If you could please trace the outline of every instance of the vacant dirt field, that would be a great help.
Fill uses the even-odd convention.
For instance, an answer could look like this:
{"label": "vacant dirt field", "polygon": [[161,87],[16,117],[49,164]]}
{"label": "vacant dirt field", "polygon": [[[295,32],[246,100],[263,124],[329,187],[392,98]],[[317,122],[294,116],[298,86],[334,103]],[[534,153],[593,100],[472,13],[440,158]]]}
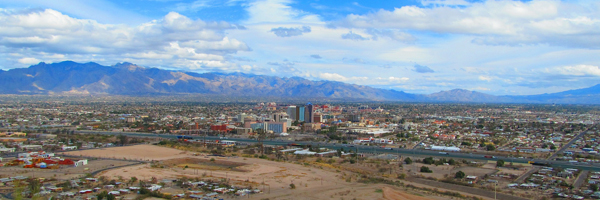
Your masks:
{"label": "vacant dirt field", "polygon": [[[141,145],[137,146],[77,152],[89,156],[106,156],[103,151],[109,150],[115,156],[133,159],[149,159],[157,161],[152,164],[146,164],[126,167],[105,171],[98,175],[115,178],[120,176],[126,179],[134,176],[141,180],[148,180],[152,178],[163,179],[171,179],[179,177],[194,177],[229,180],[230,184],[238,186],[249,186],[263,190],[263,194],[251,195],[250,199],[297,199],[301,197],[305,199],[419,199],[448,199],[448,197],[434,195],[416,190],[406,191],[402,189],[383,184],[365,184],[356,182],[356,176],[343,170],[338,170],[326,166],[304,165],[298,163],[280,162],[254,158],[231,157],[195,156],[193,154],[173,149],[149,145]],[[292,183],[296,189],[289,188]],[[428,187],[422,185],[418,187]]]}

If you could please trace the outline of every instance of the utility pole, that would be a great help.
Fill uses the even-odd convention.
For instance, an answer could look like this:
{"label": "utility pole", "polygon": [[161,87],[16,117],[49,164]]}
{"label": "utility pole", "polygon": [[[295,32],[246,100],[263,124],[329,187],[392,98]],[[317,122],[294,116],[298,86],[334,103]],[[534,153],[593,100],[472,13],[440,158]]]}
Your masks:
{"label": "utility pole", "polygon": [[497,193],[496,188],[498,184],[496,183],[494,184],[495,188],[494,186],[494,193],[495,191],[494,195],[494,199],[496,200],[497,198]]}
{"label": "utility pole", "polygon": [[359,160],[358,156],[359,158],[358,149],[358,145],[356,145],[356,157],[357,161],[356,159],[357,163],[356,161],[357,165],[359,164]]}

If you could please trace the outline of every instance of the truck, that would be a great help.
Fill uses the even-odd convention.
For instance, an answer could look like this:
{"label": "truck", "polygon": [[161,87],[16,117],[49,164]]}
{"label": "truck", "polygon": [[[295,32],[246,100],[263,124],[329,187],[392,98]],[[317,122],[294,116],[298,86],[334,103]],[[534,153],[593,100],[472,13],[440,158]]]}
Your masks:
{"label": "truck", "polygon": [[548,164],[550,163],[544,162],[528,161],[529,164],[533,165],[542,166],[549,167],[552,165]]}
{"label": "truck", "polygon": [[178,135],[177,138],[178,139],[193,139],[193,137],[189,136],[182,135]]}
{"label": "truck", "polygon": [[485,155],[484,158],[488,158],[492,159],[497,158],[495,156],[487,155]]}

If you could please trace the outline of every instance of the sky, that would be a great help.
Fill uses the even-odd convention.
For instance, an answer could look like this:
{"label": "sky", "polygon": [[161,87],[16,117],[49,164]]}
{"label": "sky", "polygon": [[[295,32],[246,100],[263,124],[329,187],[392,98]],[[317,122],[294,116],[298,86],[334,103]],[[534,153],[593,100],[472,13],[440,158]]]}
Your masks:
{"label": "sky", "polygon": [[68,60],[79,62],[95,62],[105,65],[128,62],[147,67],[197,72],[238,72],[285,77],[300,77],[312,80],[328,80],[422,94],[426,94],[459,88],[497,95],[520,95],[550,93],[593,86],[600,83],[600,0],[545,1],[425,0],[388,1],[306,0],[157,0],[0,0],[0,69],[6,70],[26,67],[42,62],[50,63]]}

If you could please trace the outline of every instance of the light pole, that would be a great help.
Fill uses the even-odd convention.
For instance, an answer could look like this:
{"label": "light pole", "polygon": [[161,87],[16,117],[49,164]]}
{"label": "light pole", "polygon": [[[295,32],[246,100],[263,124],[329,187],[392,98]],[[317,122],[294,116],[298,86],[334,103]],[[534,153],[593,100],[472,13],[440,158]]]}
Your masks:
{"label": "light pole", "polygon": [[497,198],[497,191],[496,190],[498,183],[495,183],[494,186],[494,199],[496,200]]}

